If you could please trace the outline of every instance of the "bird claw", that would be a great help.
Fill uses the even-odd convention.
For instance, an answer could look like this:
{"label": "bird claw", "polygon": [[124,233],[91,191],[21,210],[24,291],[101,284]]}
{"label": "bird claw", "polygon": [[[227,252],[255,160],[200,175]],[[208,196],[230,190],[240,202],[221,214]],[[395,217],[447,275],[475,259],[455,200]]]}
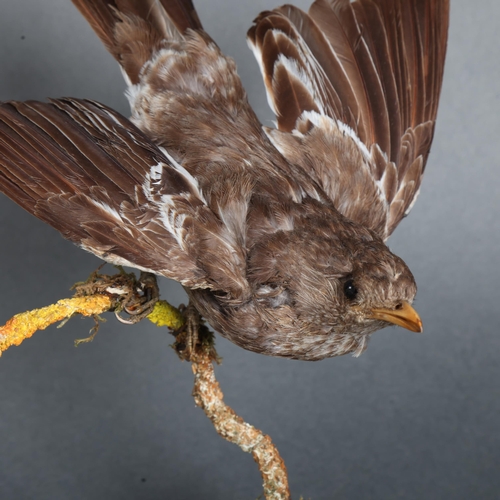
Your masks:
{"label": "bird claw", "polygon": [[[117,318],[121,323],[128,324],[134,324],[140,321],[149,315],[152,311],[159,298],[159,290],[155,275],[142,271],[138,280],[133,273],[126,273],[121,268],[119,274],[111,276],[98,274],[99,269],[92,274],[87,281],[75,284],[74,288],[76,291],[75,296],[86,296],[94,294],[106,294],[112,297],[114,301],[113,309]],[[128,314],[129,318],[123,318],[120,314],[122,311]]]}
{"label": "bird claw", "polygon": [[130,316],[127,320],[119,316],[119,311],[114,311],[118,320],[126,324],[134,324],[140,321],[149,315],[152,311],[159,298],[159,288],[157,284],[156,278],[152,273],[141,272],[139,279],[137,283],[139,286],[132,290],[128,294],[121,303],[121,310],[125,311]]}

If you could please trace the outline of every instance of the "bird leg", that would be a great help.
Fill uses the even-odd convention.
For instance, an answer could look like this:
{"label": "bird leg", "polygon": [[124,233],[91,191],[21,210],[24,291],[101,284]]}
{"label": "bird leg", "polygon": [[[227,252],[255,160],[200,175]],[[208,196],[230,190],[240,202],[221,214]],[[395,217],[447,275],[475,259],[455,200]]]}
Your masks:
{"label": "bird leg", "polygon": [[174,344],[174,348],[181,359],[189,361],[193,353],[195,353],[199,338],[199,333],[202,323],[202,318],[194,305],[190,301],[187,306],[180,304],[179,309],[185,319],[184,325],[176,331],[174,333],[176,340]]}
{"label": "bird leg", "polygon": [[205,324],[205,322],[192,302],[189,302],[188,306],[180,305],[178,309],[185,319],[184,325],[172,333],[177,337],[173,346],[181,360],[193,361],[197,355],[203,351],[211,360],[219,364],[221,360],[215,349],[214,335]]}

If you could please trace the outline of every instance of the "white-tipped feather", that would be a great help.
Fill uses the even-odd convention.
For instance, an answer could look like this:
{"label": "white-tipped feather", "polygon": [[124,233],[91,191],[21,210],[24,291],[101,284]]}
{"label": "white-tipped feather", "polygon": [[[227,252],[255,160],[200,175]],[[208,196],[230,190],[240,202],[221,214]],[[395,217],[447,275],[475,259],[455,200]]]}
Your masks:
{"label": "white-tipped feather", "polygon": [[110,216],[117,221],[122,221],[122,218],[116,209],[112,207],[108,204],[102,201],[92,198],[88,197],[88,198],[91,202],[91,203],[105,211]]}
{"label": "white-tipped feather", "polygon": [[172,157],[164,147],[158,147],[165,155],[169,160],[177,172],[183,176],[203,204],[207,205],[207,201],[204,197],[198,182],[196,178],[192,176],[189,172]]}

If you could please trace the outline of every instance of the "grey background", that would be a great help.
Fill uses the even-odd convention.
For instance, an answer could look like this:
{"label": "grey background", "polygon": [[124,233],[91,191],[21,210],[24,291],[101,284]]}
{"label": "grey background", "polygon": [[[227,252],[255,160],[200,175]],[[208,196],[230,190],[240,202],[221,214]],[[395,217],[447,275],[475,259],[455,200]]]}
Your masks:
{"label": "grey background", "polygon": [[[269,358],[241,350],[218,336],[217,347],[225,362],[216,370],[228,403],[247,420],[271,435],[287,463],[294,498],[331,499],[491,499],[500,497],[500,393],[499,220],[500,44],[497,30],[500,8],[497,1],[453,0],[447,65],[435,140],[420,198],[409,218],[403,222],[389,242],[392,249],[406,260],[420,285],[416,306],[424,321],[425,333],[420,335],[393,328],[374,334],[368,351],[357,360],[349,356],[311,363]],[[93,322],[76,318],[60,330],[53,327],[5,353],[0,360],[0,496],[3,500],[42,499],[252,499],[260,495],[260,477],[251,456],[219,438],[191,397],[192,376],[189,364],[180,362],[169,347],[170,335],[146,323],[131,327],[119,324],[110,316],[93,343],[74,349],[73,339],[86,336]],[[121,72],[68,0],[3,0],[0,21],[0,99],[44,99],[48,96],[92,97],[128,115]],[[43,306],[69,295],[70,284],[86,278],[100,262],[62,239],[58,234],[0,195],[0,323],[22,310]],[[225,52],[235,57],[251,100],[266,124],[271,120],[256,62],[245,44],[245,31],[259,11],[275,6],[267,1],[201,0],[196,3],[205,26]],[[163,280],[162,295],[177,304],[185,300],[181,287]],[[307,0],[295,4],[307,8]]]}

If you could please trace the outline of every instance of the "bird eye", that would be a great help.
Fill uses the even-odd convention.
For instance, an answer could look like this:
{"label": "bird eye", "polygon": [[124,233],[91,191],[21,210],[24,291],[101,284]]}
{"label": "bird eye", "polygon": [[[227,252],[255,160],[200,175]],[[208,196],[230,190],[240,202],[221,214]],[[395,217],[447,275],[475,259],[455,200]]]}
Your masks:
{"label": "bird eye", "polygon": [[348,300],[353,300],[356,298],[358,291],[354,284],[353,280],[349,278],[344,284],[343,290],[345,295]]}

